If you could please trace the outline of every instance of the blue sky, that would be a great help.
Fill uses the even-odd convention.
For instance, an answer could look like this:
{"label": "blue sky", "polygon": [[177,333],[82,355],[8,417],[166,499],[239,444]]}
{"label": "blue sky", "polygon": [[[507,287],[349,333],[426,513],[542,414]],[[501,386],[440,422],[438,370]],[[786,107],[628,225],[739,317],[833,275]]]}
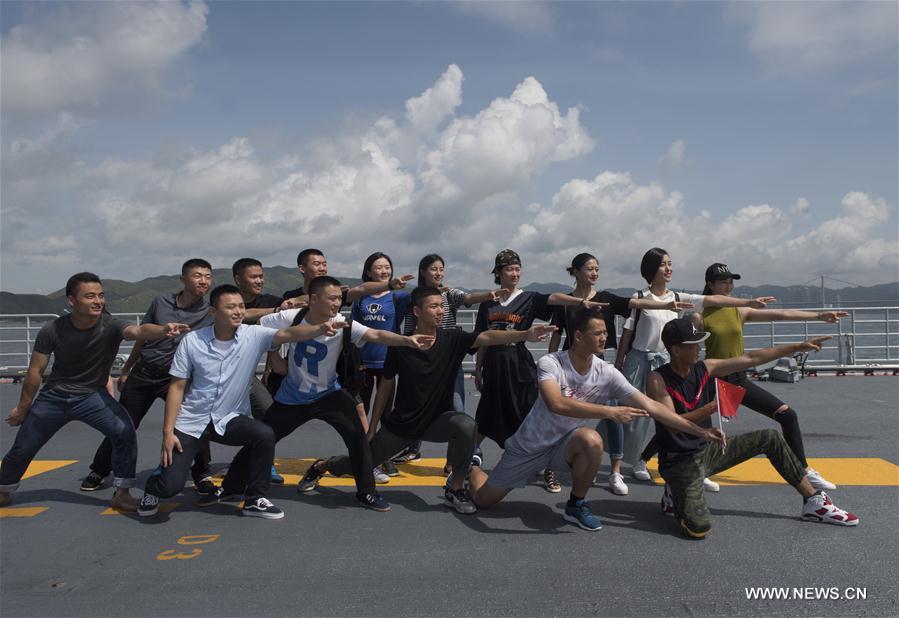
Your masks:
{"label": "blue sky", "polygon": [[176,271],[183,257],[207,256],[219,267],[250,254],[269,264],[291,265],[297,250],[309,245],[325,248],[335,273],[356,274],[367,253],[386,250],[406,272],[431,250],[445,255],[453,285],[489,287],[493,253],[509,245],[524,257],[525,281],[565,281],[563,268],[574,254],[585,249],[600,256],[603,285],[639,286],[638,257],[652,245],[668,247],[676,263],[675,285],[696,288],[709,261],[726,261],[750,283],[802,283],[824,272],[861,285],[897,280],[897,5],[893,3],[244,3],[2,4],[2,16],[2,289],[19,292],[56,290],[75,270],[92,269],[102,276],[129,279]]}

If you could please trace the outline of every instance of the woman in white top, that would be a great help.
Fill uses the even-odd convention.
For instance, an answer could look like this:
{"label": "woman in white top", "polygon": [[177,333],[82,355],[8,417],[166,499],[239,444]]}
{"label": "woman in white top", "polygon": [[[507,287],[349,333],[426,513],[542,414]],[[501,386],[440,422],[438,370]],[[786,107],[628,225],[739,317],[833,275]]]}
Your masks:
{"label": "woman in white top", "polygon": [[[667,322],[678,317],[678,312],[664,309],[634,309],[625,323],[615,363],[632,385],[644,393],[648,374],[668,362],[669,358],[661,341],[661,330]],[[666,250],[656,247],[646,252],[641,260],[640,273],[648,284],[648,288],[635,294],[634,298],[647,298],[661,302],[675,301],[692,304],[695,312],[701,313],[705,307],[742,307],[763,308],[774,299],[770,297],[744,299],[720,295],[702,295],[672,292],[668,289],[673,273],[673,263]],[[640,480],[651,480],[650,476],[640,455],[654,426],[649,419],[639,418],[625,428],[624,445],[624,460],[634,467],[634,477]],[[710,482],[707,488],[714,490]]]}

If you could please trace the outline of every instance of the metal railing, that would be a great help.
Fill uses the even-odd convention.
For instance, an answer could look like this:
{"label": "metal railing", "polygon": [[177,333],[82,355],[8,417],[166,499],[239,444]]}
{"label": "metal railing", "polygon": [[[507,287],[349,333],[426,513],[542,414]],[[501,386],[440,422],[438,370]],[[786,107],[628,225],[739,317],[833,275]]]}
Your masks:
{"label": "metal railing", "polygon": [[[752,350],[798,341],[812,337],[828,335],[832,337],[821,351],[809,357],[805,367],[813,368],[899,366],[899,307],[853,307],[844,309],[849,315],[834,324],[812,321],[788,321],[755,323],[751,322],[744,325],[745,349]],[[54,314],[0,314],[0,369],[9,374],[26,368],[37,332],[47,322],[59,316]],[[470,330],[474,327],[477,311],[471,308],[458,311],[457,322],[463,329]],[[537,359],[548,351],[548,342],[527,345]],[[115,313],[116,317],[139,324],[143,313]],[[126,358],[133,346],[133,342],[123,342],[118,355]],[[474,356],[468,356],[462,366],[469,371],[474,368]],[[623,319],[616,318],[616,329],[620,337]],[[810,311],[832,310],[809,308]]]}

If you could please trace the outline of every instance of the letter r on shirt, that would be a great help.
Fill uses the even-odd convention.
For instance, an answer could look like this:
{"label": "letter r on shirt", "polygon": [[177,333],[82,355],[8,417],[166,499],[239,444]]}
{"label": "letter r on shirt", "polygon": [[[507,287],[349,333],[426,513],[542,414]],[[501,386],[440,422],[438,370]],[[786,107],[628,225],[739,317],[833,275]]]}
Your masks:
{"label": "letter r on shirt", "polygon": [[298,343],[295,347],[294,361],[298,367],[302,367],[304,358],[306,362],[306,367],[309,374],[317,377],[319,376],[318,365],[327,355],[328,349],[326,345],[314,340],[309,340]]}

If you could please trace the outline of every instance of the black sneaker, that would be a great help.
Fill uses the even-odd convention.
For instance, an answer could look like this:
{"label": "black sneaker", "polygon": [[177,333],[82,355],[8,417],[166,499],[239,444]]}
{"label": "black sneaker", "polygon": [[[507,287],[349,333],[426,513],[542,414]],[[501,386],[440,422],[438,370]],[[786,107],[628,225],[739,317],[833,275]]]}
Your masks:
{"label": "black sneaker", "polygon": [[81,491],[94,491],[102,487],[104,477],[100,476],[97,472],[92,471],[84,478],[80,488]]}
{"label": "black sneaker", "polygon": [[155,515],[158,511],[160,501],[158,497],[154,495],[145,492],[138,506],[137,512],[139,516],[146,517]]}
{"label": "black sneaker", "polygon": [[468,490],[464,488],[454,490],[447,487],[444,493],[444,504],[449,507],[453,508],[458,512],[462,514],[470,514],[475,513],[477,509]]}
{"label": "black sneaker", "polygon": [[200,494],[200,498],[196,501],[196,506],[201,507],[207,507],[219,503],[221,497],[224,493],[222,487],[217,487],[212,494]]}
{"label": "black sneaker", "polygon": [[324,465],[321,470],[318,469],[319,464],[324,463],[324,459],[318,459],[311,465],[297,485],[297,491],[303,493],[309,492],[315,489],[318,484],[320,479],[325,474]]}
{"label": "black sneaker", "polygon": [[399,472],[395,465],[392,461],[388,460],[382,466],[385,473],[390,477],[395,477],[399,475]]}
{"label": "black sneaker", "polygon": [[195,481],[195,490],[198,495],[202,497],[214,497],[218,489],[212,478],[208,476],[203,478],[199,481]]}
{"label": "black sneaker", "polygon": [[371,492],[373,493],[356,494],[356,499],[363,507],[380,512],[386,512],[390,510],[390,506],[388,502],[376,492]]}
{"label": "black sneaker", "polygon": [[280,519],[284,517],[284,513],[265,497],[260,497],[253,501],[246,501],[241,511],[244,516],[250,516],[259,517],[267,519]]}

